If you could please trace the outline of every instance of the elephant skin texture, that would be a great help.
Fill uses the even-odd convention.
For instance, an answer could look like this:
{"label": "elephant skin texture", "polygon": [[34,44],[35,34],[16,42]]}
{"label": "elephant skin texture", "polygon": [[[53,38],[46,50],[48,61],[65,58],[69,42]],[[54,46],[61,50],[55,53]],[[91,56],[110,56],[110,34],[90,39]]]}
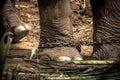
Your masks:
{"label": "elephant skin texture", "polygon": [[93,22],[94,28],[93,39],[95,43],[95,41],[99,42],[98,44],[94,46],[93,55],[94,56],[98,59],[110,59],[119,58],[120,52],[120,0],[90,0],[93,14]]}

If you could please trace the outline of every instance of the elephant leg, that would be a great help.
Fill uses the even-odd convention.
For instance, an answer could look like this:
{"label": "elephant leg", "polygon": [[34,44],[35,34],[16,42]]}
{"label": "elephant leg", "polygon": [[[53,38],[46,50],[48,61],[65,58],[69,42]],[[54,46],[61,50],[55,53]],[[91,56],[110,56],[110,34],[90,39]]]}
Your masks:
{"label": "elephant leg", "polygon": [[19,40],[28,34],[29,30],[29,26],[20,20],[20,19],[16,13],[15,6],[15,1],[13,0],[2,0],[0,4],[0,29],[1,27],[0,32],[1,32],[0,37],[2,37],[5,32],[5,31],[10,30],[13,34],[13,41],[18,41]]}
{"label": "elephant leg", "polygon": [[94,47],[93,58],[98,59],[115,59],[120,57],[120,0],[90,0],[93,14],[93,19],[94,31],[93,38],[95,43],[96,41],[96,45]]}
{"label": "elephant leg", "polygon": [[70,42],[72,42],[71,35],[71,26],[70,28],[71,24],[70,19],[71,11],[70,4],[69,0],[38,0],[39,7],[40,11],[40,24],[41,28],[40,41],[40,47],[39,45],[40,50],[39,55],[40,53],[40,60],[63,60],[61,61],[67,60],[82,59],[80,55],[78,50],[73,46],[70,46]]}

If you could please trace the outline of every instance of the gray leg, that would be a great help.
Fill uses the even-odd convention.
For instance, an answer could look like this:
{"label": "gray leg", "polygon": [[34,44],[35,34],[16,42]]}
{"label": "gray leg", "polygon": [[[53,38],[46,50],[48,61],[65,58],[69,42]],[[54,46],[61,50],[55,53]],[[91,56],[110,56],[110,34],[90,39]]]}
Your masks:
{"label": "gray leg", "polygon": [[93,13],[94,31],[94,35],[93,35],[95,43],[96,41],[97,43],[94,47],[94,51],[93,56],[98,59],[105,59],[118,58],[120,54],[120,0],[90,0],[91,2],[92,9]]}
{"label": "gray leg", "polygon": [[[69,0],[38,0],[40,12],[40,20],[41,18],[40,23],[41,28],[40,41],[40,46],[41,52],[40,50],[40,55],[48,55],[51,59],[52,60],[56,60],[63,58],[65,59],[63,60],[69,60],[76,59],[80,58],[81,59],[79,52],[76,48],[72,46],[72,47],[68,44],[67,45],[66,47],[65,44],[67,43],[72,42],[71,39],[72,35],[71,34],[71,27],[70,29],[71,24],[70,20],[71,10]],[[63,42],[64,44],[62,44]]]}

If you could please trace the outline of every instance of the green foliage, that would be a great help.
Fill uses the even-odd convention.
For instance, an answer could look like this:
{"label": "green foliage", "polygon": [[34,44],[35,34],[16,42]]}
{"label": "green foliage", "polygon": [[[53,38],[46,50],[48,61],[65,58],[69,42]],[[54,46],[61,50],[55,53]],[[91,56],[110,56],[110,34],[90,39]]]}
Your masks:
{"label": "green foliage", "polygon": [[[10,32],[6,32],[0,41],[0,80],[1,80],[2,75],[4,67],[5,61],[6,61],[6,57],[9,51],[10,45],[12,41],[12,38],[8,36],[12,34]],[[7,42],[5,42],[5,37],[7,40]]]}

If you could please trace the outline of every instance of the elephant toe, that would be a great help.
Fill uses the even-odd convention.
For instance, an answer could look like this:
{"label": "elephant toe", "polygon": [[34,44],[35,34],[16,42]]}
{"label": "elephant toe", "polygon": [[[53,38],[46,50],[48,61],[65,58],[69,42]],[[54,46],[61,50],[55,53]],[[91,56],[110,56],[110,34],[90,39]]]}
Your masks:
{"label": "elephant toe", "polygon": [[28,34],[30,29],[28,25],[22,22],[22,23],[13,29],[14,36],[13,41],[13,42],[17,42],[18,41],[24,37]]}

